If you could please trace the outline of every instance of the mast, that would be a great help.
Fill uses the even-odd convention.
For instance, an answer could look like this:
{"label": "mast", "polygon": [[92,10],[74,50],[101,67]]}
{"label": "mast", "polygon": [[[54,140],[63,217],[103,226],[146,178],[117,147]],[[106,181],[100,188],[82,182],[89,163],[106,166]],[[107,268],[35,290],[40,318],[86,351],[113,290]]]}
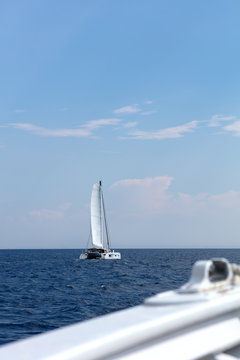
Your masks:
{"label": "mast", "polygon": [[89,233],[87,245],[86,250],[89,248],[89,244],[90,238],[92,243],[92,237],[91,224],[90,225],[90,233]]}
{"label": "mast", "polygon": [[[105,226],[106,232],[107,244],[107,248],[110,249],[110,241],[108,227],[107,223],[106,214],[104,202],[103,193],[101,189],[101,196],[103,208],[103,214]],[[100,187],[101,185],[101,180],[100,182]]]}
{"label": "mast", "polygon": [[99,184],[99,188],[100,202],[100,206],[101,222],[101,231],[102,241],[102,245],[104,242],[104,220],[102,214],[102,206],[103,208],[102,201],[102,182],[100,179]]}

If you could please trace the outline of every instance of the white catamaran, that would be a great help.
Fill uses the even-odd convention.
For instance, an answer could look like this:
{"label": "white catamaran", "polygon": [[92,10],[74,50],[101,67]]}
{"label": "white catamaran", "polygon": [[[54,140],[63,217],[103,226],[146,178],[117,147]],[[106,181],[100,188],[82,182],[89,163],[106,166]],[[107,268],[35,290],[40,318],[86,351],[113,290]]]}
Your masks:
{"label": "white catamaran", "polygon": [[[110,242],[108,229],[105,210],[101,180],[93,185],[92,193],[91,198],[91,224],[90,235],[91,239],[92,247],[87,249],[85,252],[80,255],[80,259],[121,259],[121,253],[110,249]],[[103,246],[104,241],[104,230],[105,228],[106,240],[106,247]]]}

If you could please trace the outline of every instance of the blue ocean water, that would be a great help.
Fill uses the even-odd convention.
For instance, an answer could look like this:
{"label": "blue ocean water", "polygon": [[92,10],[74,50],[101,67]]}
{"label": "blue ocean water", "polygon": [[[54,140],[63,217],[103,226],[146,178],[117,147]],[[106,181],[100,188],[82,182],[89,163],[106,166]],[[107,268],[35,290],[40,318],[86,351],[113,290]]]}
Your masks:
{"label": "blue ocean water", "polygon": [[232,262],[240,263],[240,250],[230,249],[132,249],[128,250],[121,250],[122,260],[115,261],[93,260],[79,260],[80,250],[0,250],[1,276],[0,301],[0,344],[2,344],[60,327],[139,304],[147,297],[160,292],[179,287],[188,280],[194,261],[201,259],[208,259],[214,257],[225,257]]}

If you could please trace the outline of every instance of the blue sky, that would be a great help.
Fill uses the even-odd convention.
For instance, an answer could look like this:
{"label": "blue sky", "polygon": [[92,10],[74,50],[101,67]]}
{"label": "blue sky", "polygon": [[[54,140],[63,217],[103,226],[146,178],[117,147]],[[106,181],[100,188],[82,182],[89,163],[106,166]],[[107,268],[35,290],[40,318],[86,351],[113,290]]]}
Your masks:
{"label": "blue sky", "polygon": [[114,247],[239,247],[240,217],[240,172],[239,159],[240,137],[240,92],[239,1],[156,1],[152,0],[92,1],[10,1],[0,4],[1,79],[0,84],[0,154],[1,161],[0,234],[0,248],[81,248],[86,246],[89,229],[89,205],[92,183],[102,179],[111,237]]}

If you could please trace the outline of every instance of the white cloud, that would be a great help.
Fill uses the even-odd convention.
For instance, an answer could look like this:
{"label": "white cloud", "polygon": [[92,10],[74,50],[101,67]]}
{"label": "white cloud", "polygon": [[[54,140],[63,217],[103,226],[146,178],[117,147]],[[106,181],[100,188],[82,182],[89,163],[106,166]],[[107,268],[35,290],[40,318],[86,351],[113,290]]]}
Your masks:
{"label": "white cloud", "polygon": [[135,105],[131,105],[120,108],[113,111],[113,113],[118,114],[134,114],[140,112],[141,110],[138,105],[139,104],[133,104]]}
{"label": "white cloud", "polygon": [[16,113],[24,113],[26,111],[22,109],[17,109],[13,111]]}
{"label": "white cloud", "polygon": [[154,178],[134,179],[126,179],[120,180],[112,184],[111,188],[114,193],[118,193],[118,201],[119,211],[123,211],[121,207],[125,207],[125,212],[135,216],[137,214],[143,216],[158,214],[170,214],[174,215],[178,214],[192,216],[200,213],[203,215],[207,212],[212,213],[216,212],[233,211],[240,208],[240,192],[231,190],[220,194],[212,195],[206,193],[202,193],[195,195],[180,192],[177,194],[171,193],[170,188],[174,177],[166,176],[159,176]]}
{"label": "white cloud", "polygon": [[184,137],[182,136],[186,133],[193,132],[198,126],[199,121],[192,121],[188,123],[175,127],[171,127],[164,129],[152,131],[135,131],[128,134],[129,136],[124,139],[129,139],[150,140],[154,140],[154,139],[158,140]]}
{"label": "white cloud", "polygon": [[238,247],[239,243],[238,235],[240,230],[239,216],[240,202],[240,192],[234,191],[228,191],[214,195],[204,193],[200,193],[193,195],[189,193],[175,193],[169,184],[172,180],[157,184],[155,186],[151,185],[153,178],[148,181],[151,186],[146,186],[144,179],[135,179],[135,181],[130,181],[126,179],[116,183],[111,189],[112,209],[111,226],[114,242],[119,243],[118,247],[169,248],[205,248]]}
{"label": "white cloud", "polygon": [[113,126],[118,124],[123,120],[115,118],[109,118],[111,119],[106,119],[92,120],[86,123],[83,127],[89,129],[97,129],[103,126],[109,126],[107,125]]}
{"label": "white cloud", "polygon": [[51,137],[66,137],[70,136],[75,137],[88,137],[92,134],[89,130],[85,129],[56,129],[50,129],[33,125],[32,124],[24,123],[11,123],[13,124],[9,124],[14,128],[23,130],[28,131],[40,136]]}
{"label": "white cloud", "polygon": [[235,136],[240,136],[240,120],[236,121],[230,125],[224,126],[224,130],[228,131],[233,132]]}
{"label": "white cloud", "polygon": [[174,203],[172,209],[173,212],[193,214],[200,210],[205,211],[205,210],[212,211],[218,211],[222,209],[235,209],[240,207],[240,192],[235,191],[231,190],[224,193],[217,194],[215,195],[211,195],[206,193],[194,195],[179,193],[177,197],[175,198]]}
{"label": "white cloud", "polygon": [[229,121],[234,120],[236,120],[236,116],[231,116],[233,115],[228,116],[224,116],[216,114],[214,115],[213,115],[209,121],[209,124],[207,124],[211,127],[216,127],[221,126],[221,122]]}
{"label": "white cloud", "polygon": [[137,122],[130,122],[123,124],[123,127],[127,128],[131,128],[136,126],[137,124]]}
{"label": "white cloud", "polygon": [[65,211],[69,209],[72,205],[72,203],[71,202],[67,202],[62,204],[59,206],[59,209]]}
{"label": "white cloud", "polygon": [[64,213],[60,211],[54,210],[44,209],[40,209],[42,210],[34,210],[30,211],[30,215],[34,217],[37,217],[42,219],[57,220],[62,220],[64,217]]}
{"label": "white cloud", "polygon": [[168,206],[169,196],[166,192],[171,184],[173,178],[168,176],[159,176],[154,178],[134,179],[128,179],[120,180],[111,185],[111,189],[120,192],[119,205],[124,200],[124,207],[126,207],[126,211],[132,213],[147,213],[167,211],[166,210]]}
{"label": "white cloud", "polygon": [[130,187],[135,186],[144,188],[149,187],[153,187],[157,186],[159,190],[164,191],[162,190],[167,190],[171,183],[173,179],[172,177],[166,176],[160,176],[152,178],[134,179],[126,179],[120,180],[112,184],[111,188],[122,187]]}
{"label": "white cloud", "polygon": [[156,110],[152,110],[148,111],[145,111],[140,113],[140,115],[144,116],[153,114],[157,112]]}
{"label": "white cloud", "polygon": [[45,209],[45,208],[38,210],[31,210],[29,214],[33,217],[39,218],[41,220],[45,219],[52,220],[60,220],[64,219],[64,218],[66,211],[70,208],[72,204],[69,202],[68,202],[60,205],[57,210]]}
{"label": "white cloud", "polygon": [[232,208],[236,206],[239,207],[240,203],[240,193],[236,191],[230,190],[230,191],[220,194],[213,195],[209,197],[209,201],[212,203],[216,204],[219,208],[219,206],[223,208]]}
{"label": "white cloud", "polygon": [[[119,114],[135,114],[137,113],[144,116],[145,115],[150,115],[157,112],[156,110],[142,111],[142,110],[137,103],[133,105],[129,105],[115,110],[112,112],[118,115]],[[148,100],[143,103],[148,105],[152,104],[152,102],[151,100]]]}
{"label": "white cloud", "polygon": [[98,120],[94,120],[90,121],[83,125],[79,128],[75,129],[64,128],[48,129],[50,128],[40,127],[32,124],[26,123],[13,123],[9,125],[14,128],[23,130],[28,131],[40,136],[51,137],[92,137],[92,131],[108,125],[113,126],[117,124],[122,120],[118,119],[100,119]]}

